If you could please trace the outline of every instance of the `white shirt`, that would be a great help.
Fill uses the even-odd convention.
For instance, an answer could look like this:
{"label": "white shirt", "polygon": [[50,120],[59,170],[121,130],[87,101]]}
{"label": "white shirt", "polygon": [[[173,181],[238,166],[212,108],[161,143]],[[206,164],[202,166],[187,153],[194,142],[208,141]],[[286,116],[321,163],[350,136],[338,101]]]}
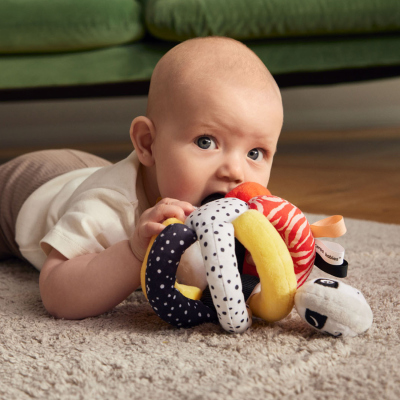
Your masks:
{"label": "white shirt", "polygon": [[149,207],[145,196],[141,177],[139,173],[139,161],[135,152],[132,152],[129,157],[113,165],[99,168],[86,168],[73,171],[54,178],[37,189],[24,203],[18,215],[16,225],[16,240],[23,256],[40,271],[48,254],[54,248],[69,259],[89,253],[98,253],[114,244],[130,237],[142,212]]}

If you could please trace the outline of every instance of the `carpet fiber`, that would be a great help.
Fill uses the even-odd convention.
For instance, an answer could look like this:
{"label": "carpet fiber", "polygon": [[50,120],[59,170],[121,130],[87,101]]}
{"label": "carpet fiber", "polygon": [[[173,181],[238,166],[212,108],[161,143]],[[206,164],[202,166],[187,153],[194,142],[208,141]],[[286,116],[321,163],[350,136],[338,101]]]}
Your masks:
{"label": "carpet fiber", "polygon": [[[112,311],[98,317],[77,321],[57,320],[47,314],[41,303],[38,285],[38,272],[28,265],[14,260],[0,263],[0,399],[26,399],[37,398],[60,399],[243,399],[400,399],[400,225],[391,225],[347,219],[348,234],[338,240],[346,249],[346,258],[349,262],[349,274],[345,281],[363,292],[374,313],[374,323],[368,332],[355,338],[341,339],[320,335],[302,322],[295,310],[283,321],[271,325],[257,319],[249,330],[241,335],[228,335],[218,325],[208,324],[185,330],[178,330],[161,321],[146,302],[141,292],[136,292]],[[315,268],[312,277],[327,276]],[[314,222],[323,216],[308,215],[309,221]]]}

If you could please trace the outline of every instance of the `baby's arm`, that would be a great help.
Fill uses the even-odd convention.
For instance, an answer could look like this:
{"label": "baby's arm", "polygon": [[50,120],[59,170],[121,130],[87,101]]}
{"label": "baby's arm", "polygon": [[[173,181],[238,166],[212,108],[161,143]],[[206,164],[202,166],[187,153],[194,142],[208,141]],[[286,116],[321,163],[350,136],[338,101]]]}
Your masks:
{"label": "baby's arm", "polygon": [[39,284],[43,303],[48,312],[59,318],[78,319],[98,315],[111,309],[122,301],[140,285],[140,271],[147,247],[152,236],[161,232],[164,228],[163,221],[168,218],[174,217],[183,220],[194,210],[193,206],[188,203],[170,199],[165,199],[143,213],[133,234],[131,239],[116,243],[100,253],[83,255],[72,259],[68,259],[55,249],[51,251],[45,262],[40,275]]}

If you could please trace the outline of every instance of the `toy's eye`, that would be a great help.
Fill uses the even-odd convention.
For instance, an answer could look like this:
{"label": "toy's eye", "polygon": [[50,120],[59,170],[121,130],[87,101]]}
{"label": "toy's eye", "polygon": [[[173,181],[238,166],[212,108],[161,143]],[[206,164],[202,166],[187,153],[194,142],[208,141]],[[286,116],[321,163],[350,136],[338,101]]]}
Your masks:
{"label": "toy's eye", "polygon": [[264,154],[262,150],[258,148],[253,148],[255,149],[250,150],[247,155],[249,158],[255,161],[260,161],[263,159],[264,155]]}
{"label": "toy's eye", "polygon": [[216,144],[215,140],[212,137],[208,136],[201,136],[195,140],[195,143],[199,148],[204,149],[214,149],[217,147]]}

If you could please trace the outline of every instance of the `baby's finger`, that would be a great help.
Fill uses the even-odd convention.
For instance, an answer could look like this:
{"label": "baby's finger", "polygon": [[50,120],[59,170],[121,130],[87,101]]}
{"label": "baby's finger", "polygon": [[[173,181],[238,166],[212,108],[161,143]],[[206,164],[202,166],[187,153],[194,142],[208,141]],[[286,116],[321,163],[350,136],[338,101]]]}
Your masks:
{"label": "baby's finger", "polygon": [[143,238],[150,239],[152,236],[157,235],[162,232],[162,231],[165,227],[166,226],[160,223],[154,222],[149,221],[142,226],[139,233],[142,239]]}
{"label": "baby's finger", "polygon": [[156,222],[162,222],[169,218],[176,218],[184,222],[187,216],[186,212],[181,206],[174,204],[159,203],[151,210],[148,216],[147,216],[149,220]]}
{"label": "baby's finger", "polygon": [[164,204],[168,205],[172,205],[180,207],[185,213],[186,216],[193,212],[195,209],[195,207],[191,204],[187,202],[169,198],[165,198],[165,199],[160,200],[158,204],[160,205]]}
{"label": "baby's finger", "polygon": [[146,253],[147,248],[150,242],[152,236],[157,235],[162,232],[165,227],[164,225],[159,223],[149,221],[144,223],[139,227],[135,231],[129,241],[131,249],[133,253],[138,260],[143,261]]}

